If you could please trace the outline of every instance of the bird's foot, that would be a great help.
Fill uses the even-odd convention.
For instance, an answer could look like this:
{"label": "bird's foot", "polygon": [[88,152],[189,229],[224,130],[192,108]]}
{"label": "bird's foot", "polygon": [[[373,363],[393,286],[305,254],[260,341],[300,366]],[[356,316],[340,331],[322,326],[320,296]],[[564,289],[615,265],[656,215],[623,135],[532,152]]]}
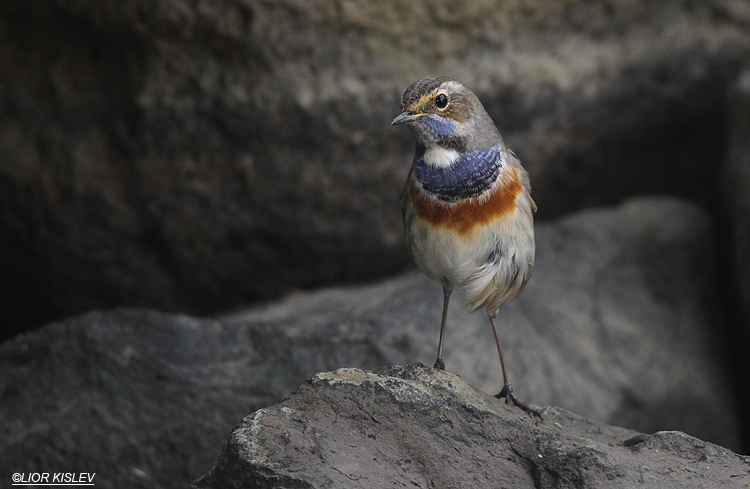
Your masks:
{"label": "bird's foot", "polygon": [[445,365],[443,360],[442,357],[438,357],[436,360],[434,365],[433,368],[439,370],[445,370]]}
{"label": "bird's foot", "polygon": [[506,404],[512,404],[526,412],[530,416],[537,419],[542,422],[544,421],[542,416],[537,410],[533,409],[520,401],[518,399],[513,392],[512,387],[509,383],[506,383],[500,392],[495,397],[499,399],[505,398]]}

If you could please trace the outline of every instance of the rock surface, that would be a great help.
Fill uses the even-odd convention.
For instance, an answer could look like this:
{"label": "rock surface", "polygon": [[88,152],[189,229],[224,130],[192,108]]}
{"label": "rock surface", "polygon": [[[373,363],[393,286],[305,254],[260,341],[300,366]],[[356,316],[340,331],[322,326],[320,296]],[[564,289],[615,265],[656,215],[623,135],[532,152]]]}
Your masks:
{"label": "rock surface", "polygon": [[[101,487],[182,488],[212,466],[231,426],[250,412],[272,405],[314,373],[346,367],[377,369],[385,365],[435,361],[442,294],[439,286],[415,271],[373,285],[298,293],[276,303],[212,319],[126,309],[88,313],[6,341],[0,348],[0,482],[20,471],[95,471]],[[666,198],[641,198],[615,208],[587,211],[538,227],[538,259],[535,274],[518,300],[502,307],[498,320],[511,378],[520,398],[541,405],[555,405],[598,421],[648,432],[676,429],[738,451],[740,424],[719,344],[721,310],[714,281],[710,224],[705,212],[683,201]],[[502,381],[488,320],[482,313],[468,314],[457,295],[450,311],[445,353],[447,369],[489,394],[497,393]]]}
{"label": "rock surface", "polygon": [[745,333],[750,336],[750,328],[747,321],[750,317],[750,63],[731,88],[729,101],[730,119],[729,158],[724,171],[726,204],[726,212],[732,244],[731,257],[737,295],[740,299],[739,306],[742,310],[745,318]]}
{"label": "rock surface", "polygon": [[552,0],[453,2],[445,0],[390,0],[373,3],[336,0],[247,1],[129,0],[30,0],[0,4],[0,259],[0,290],[27,320],[45,306],[60,314],[122,305],[204,313],[278,294],[291,288],[387,276],[407,264],[396,202],[414,150],[408,134],[390,127],[402,91],[413,81],[431,72],[456,76],[479,94],[509,143],[531,171],[540,218],[645,192],[671,192],[712,202],[717,180],[712,162],[724,151],[726,86],[749,47],[750,6],[742,0],[583,3]]}
{"label": "rock surface", "polygon": [[419,365],[389,367],[377,372],[348,368],[318,374],[278,404],[249,415],[233,431],[215,468],[192,484],[190,489],[251,488],[326,488],[369,489],[395,487],[446,489],[492,487],[509,489],[572,488],[746,488],[750,482],[750,458],[678,432],[659,432],[649,435],[593,422],[557,408],[542,409],[546,421],[536,424],[522,412],[474,388],[456,376]]}
{"label": "rock surface", "polygon": [[[737,379],[750,379],[750,364],[747,360],[750,349],[750,63],[748,63],[731,88],[729,95],[729,145],[727,162],[723,172],[723,196],[719,224],[726,251],[720,264],[726,271],[728,286],[726,292],[731,313],[728,331],[732,348],[732,359],[731,368]],[[738,400],[745,417],[750,417],[750,389],[740,385],[738,392]],[[750,426],[745,426],[744,438],[750,440]]]}

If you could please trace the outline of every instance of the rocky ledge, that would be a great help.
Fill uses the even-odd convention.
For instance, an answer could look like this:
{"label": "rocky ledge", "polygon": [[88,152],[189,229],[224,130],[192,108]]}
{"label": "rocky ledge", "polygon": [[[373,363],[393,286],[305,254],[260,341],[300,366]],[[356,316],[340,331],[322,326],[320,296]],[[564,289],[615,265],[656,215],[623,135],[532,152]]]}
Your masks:
{"label": "rocky ledge", "polygon": [[697,487],[746,487],[750,480],[750,458],[677,431],[663,431],[649,435],[588,420],[558,408],[542,408],[544,422],[537,422],[519,410],[467,384],[458,376],[416,364],[387,367],[377,372],[350,368],[317,374],[281,402],[248,416],[234,429],[215,467],[191,485],[191,489],[252,488],[376,488],[385,487],[440,488],[483,487],[528,488],[552,487],[583,488],[657,487],[661,489]]}
{"label": "rocky ledge", "polygon": [[[273,405],[314,374],[346,367],[375,370],[383,367],[435,360],[442,299],[439,285],[415,271],[372,284],[296,293],[283,300],[215,318],[200,318],[149,310],[121,309],[89,312],[0,343],[0,487],[16,472],[96,472],[97,487],[126,487],[130,489],[183,489],[211,468],[233,425],[250,413]],[[743,454],[743,419],[739,414],[731,372],[724,363],[722,290],[714,272],[716,261],[709,216],[691,203],[671,198],[641,197],[612,208],[589,210],[537,226],[537,262],[533,278],[517,301],[504,305],[498,318],[510,377],[520,398],[543,405],[555,405],[595,421],[648,433],[675,429]],[[469,314],[458,298],[450,309],[445,354],[447,369],[488,394],[497,393],[502,378],[486,314]],[[537,431],[572,425],[565,415],[547,411],[547,423],[537,426],[513,409],[511,419]],[[452,436],[473,437],[458,424]],[[430,451],[435,442],[424,442],[414,450]],[[560,454],[572,452],[572,445],[560,445]],[[612,437],[613,447],[623,439]]]}

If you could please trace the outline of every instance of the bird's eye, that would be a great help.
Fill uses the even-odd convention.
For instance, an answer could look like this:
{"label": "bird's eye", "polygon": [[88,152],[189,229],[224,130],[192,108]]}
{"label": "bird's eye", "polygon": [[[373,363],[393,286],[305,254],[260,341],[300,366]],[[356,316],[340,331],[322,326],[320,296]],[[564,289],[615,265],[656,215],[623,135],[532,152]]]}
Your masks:
{"label": "bird's eye", "polygon": [[436,107],[441,109],[446,107],[448,103],[448,96],[442,93],[435,98],[435,103]]}

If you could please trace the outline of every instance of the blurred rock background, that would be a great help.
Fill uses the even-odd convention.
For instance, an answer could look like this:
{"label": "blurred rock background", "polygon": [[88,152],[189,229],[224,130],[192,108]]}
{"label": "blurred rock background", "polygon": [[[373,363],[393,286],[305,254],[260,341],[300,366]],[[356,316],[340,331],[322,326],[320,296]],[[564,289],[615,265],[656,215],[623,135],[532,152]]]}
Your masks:
{"label": "blurred rock background", "polygon": [[[370,285],[334,287],[292,294],[275,303],[213,318],[199,318],[145,309],[95,311],[48,325],[0,344],[0,481],[9,480],[13,472],[41,470],[93,471],[103,487],[182,488],[213,466],[232,426],[250,413],[278,402],[315,373],[350,366],[372,369],[434,360],[441,309],[440,286],[415,270]],[[586,210],[536,226],[538,249],[535,275],[517,301],[504,305],[498,318],[509,372],[518,395],[541,406],[557,406],[581,416],[646,433],[676,429],[735,451],[742,451],[742,420],[726,364],[721,329],[724,320],[714,263],[710,220],[705,212],[681,199],[640,197],[613,208]],[[492,334],[485,314],[470,314],[456,300],[449,312],[445,354],[447,370],[492,396],[502,381]],[[534,424],[522,411],[497,401],[496,406],[528,428],[527,436],[535,437]],[[323,438],[342,429],[338,423],[311,430]],[[395,405],[381,405],[383,425],[388,425]],[[426,442],[417,435],[401,439],[405,446],[420,446]],[[363,403],[379,405],[366,394],[362,392]],[[613,437],[609,445],[621,445],[622,438]],[[575,444],[560,448],[561,453],[576,448]],[[332,401],[331,413],[343,409]],[[557,430],[548,419],[544,429]]]}
{"label": "blurred rock background", "polygon": [[727,159],[727,92],[749,47],[750,9],[744,1],[590,2],[565,1],[461,2],[391,0],[377,3],[353,1],[161,1],[33,0],[0,6],[0,204],[2,286],[18,329],[93,308],[133,305],[203,314],[276,296],[293,288],[369,280],[389,275],[407,266],[397,201],[413,152],[410,136],[389,126],[404,87],[427,73],[444,73],[458,78],[478,93],[510,145],[521,157],[532,176],[541,220],[587,206],[615,203],[629,195],[652,192],[680,194],[715,209],[721,167]]}
{"label": "blurred rock background", "polygon": [[659,193],[682,197],[705,209],[712,221],[717,316],[711,332],[726,339],[728,366],[744,418],[750,420],[749,368],[746,361],[750,320],[750,4],[743,0],[583,1],[295,0],[123,0],[30,0],[0,3],[0,293],[3,297],[3,338],[91,309],[133,306],[206,316],[278,298],[295,289],[371,282],[411,267],[403,246],[397,200],[412,157],[413,143],[407,132],[390,128],[402,91],[415,79],[435,73],[457,77],[479,95],[508,143],[530,171],[541,222],[589,207],[615,204],[630,196]]}

